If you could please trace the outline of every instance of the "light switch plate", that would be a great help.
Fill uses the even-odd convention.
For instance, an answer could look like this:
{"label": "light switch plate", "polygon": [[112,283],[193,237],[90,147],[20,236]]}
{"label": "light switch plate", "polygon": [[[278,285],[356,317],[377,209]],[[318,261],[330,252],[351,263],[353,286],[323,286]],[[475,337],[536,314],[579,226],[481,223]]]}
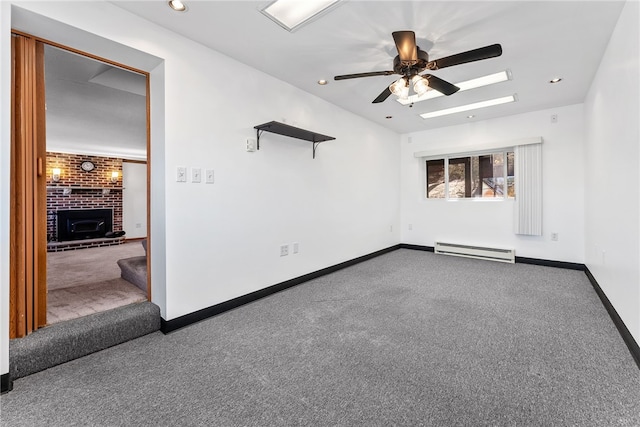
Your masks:
{"label": "light switch plate", "polygon": [[213,184],[214,182],[214,170],[212,169],[206,169],[205,175],[206,183],[209,184]]}
{"label": "light switch plate", "polygon": [[187,168],[185,167],[177,167],[177,171],[176,180],[178,182],[186,182],[187,180]]}
{"label": "light switch plate", "polygon": [[200,183],[201,181],[201,176],[202,172],[201,168],[192,168],[191,173],[191,182],[194,183]]}

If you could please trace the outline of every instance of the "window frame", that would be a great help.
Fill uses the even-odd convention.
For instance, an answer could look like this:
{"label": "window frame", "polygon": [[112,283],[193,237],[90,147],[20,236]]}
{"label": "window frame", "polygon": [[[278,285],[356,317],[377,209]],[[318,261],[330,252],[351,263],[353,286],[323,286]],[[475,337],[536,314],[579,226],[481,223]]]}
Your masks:
{"label": "window frame", "polygon": [[[431,201],[462,202],[466,201],[481,202],[515,202],[517,194],[512,197],[508,195],[508,153],[512,152],[514,157],[514,188],[516,179],[515,168],[515,147],[510,147],[505,147],[474,151],[432,156],[421,157],[423,168],[423,181],[422,196],[424,200]],[[494,154],[503,154],[503,187],[504,195],[501,197],[464,197],[460,198],[454,197],[450,197],[449,190],[449,160],[484,156]],[[429,185],[428,176],[428,162],[433,161],[440,161],[441,159],[444,163],[444,197],[436,198],[432,197],[428,197],[428,189]]]}

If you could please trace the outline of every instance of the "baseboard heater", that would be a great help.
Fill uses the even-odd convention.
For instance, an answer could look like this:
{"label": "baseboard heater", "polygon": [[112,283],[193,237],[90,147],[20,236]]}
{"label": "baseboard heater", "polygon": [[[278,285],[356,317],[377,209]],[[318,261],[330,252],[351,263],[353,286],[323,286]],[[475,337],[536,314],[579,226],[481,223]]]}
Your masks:
{"label": "baseboard heater", "polygon": [[515,262],[515,249],[507,249],[483,247],[457,244],[438,242],[436,241],[434,251],[436,253],[457,256],[480,259],[511,263]]}

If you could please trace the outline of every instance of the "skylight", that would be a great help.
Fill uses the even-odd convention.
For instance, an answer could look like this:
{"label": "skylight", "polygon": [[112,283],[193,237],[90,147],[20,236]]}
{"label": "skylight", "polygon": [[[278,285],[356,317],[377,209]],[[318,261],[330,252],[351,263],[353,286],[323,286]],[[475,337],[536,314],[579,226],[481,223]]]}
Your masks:
{"label": "skylight", "polygon": [[512,102],[516,101],[515,95],[508,96],[474,103],[431,112],[427,113],[420,114],[421,117],[425,119],[431,118],[472,110],[493,106]]}
{"label": "skylight", "polygon": [[307,0],[303,1],[297,0],[276,0],[261,10],[261,12],[284,28],[289,31],[293,31],[302,25],[309,22],[314,18],[338,4],[340,0]]}

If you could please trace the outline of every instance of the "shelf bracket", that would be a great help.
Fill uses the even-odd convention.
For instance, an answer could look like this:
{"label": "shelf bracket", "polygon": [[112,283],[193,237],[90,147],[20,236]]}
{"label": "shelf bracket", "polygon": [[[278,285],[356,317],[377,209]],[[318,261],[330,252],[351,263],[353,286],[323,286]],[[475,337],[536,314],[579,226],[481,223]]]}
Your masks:
{"label": "shelf bracket", "polygon": [[319,141],[321,142],[313,142],[313,153],[312,158],[315,159],[316,154],[316,150],[319,144],[323,142],[324,141]]}
{"label": "shelf bracket", "polygon": [[259,150],[260,148],[260,137],[264,130],[258,129],[256,131],[256,149]]}

